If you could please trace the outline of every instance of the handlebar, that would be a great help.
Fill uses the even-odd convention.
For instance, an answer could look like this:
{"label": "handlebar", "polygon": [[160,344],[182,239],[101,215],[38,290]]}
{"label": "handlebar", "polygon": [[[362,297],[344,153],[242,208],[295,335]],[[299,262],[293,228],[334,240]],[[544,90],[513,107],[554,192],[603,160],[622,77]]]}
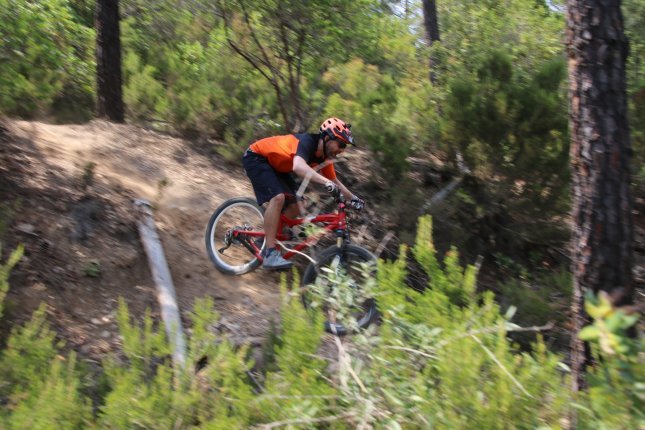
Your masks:
{"label": "handlebar", "polygon": [[348,208],[355,212],[361,212],[363,208],[364,207],[358,208],[356,207],[341,194],[339,196],[334,198],[336,204],[340,206],[342,205],[342,209],[346,209]]}

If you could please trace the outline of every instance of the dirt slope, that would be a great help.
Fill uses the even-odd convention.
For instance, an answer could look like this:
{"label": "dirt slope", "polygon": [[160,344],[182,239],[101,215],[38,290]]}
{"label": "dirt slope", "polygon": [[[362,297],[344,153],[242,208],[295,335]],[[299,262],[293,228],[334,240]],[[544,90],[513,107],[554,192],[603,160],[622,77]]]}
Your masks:
{"label": "dirt slope", "polygon": [[72,348],[89,358],[98,358],[106,352],[119,350],[119,341],[115,318],[119,297],[124,297],[135,318],[140,318],[147,307],[158,317],[155,293],[145,255],[139,241],[132,205],[133,198],[146,198],[155,205],[154,216],[174,281],[180,308],[185,318],[198,297],[212,296],[221,315],[220,330],[241,341],[261,338],[269,328],[269,320],[278,318],[279,280],[277,275],[260,271],[240,277],[223,276],[212,266],[204,250],[203,233],[212,211],[225,199],[240,195],[253,196],[242,170],[215,164],[211,156],[192,148],[187,142],[128,125],[117,125],[96,121],[86,125],[51,125],[37,122],[9,121],[0,136],[0,219],[9,224],[0,230],[4,238],[4,256],[19,243],[25,244],[26,254],[10,278],[11,288],[5,304],[5,319],[10,325],[27,320],[39,303],[45,303],[49,317],[60,336]]}

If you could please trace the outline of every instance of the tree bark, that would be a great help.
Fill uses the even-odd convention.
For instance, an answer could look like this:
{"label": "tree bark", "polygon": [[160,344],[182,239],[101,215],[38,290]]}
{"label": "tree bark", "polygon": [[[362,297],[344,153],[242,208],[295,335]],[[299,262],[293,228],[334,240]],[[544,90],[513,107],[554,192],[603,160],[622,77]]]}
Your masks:
{"label": "tree bark", "polygon": [[571,143],[570,154],[572,177],[573,224],[572,243],[573,298],[572,311],[572,368],[573,390],[577,391],[583,382],[584,346],[576,335],[584,324],[583,299],[585,291],[608,291],[613,297],[617,297],[615,305],[624,305],[633,302],[632,255],[633,238],[632,201],[630,193],[630,163],[632,154],[627,115],[625,65],[628,49],[619,0],[567,0],[567,41]]}
{"label": "tree bark", "polygon": [[96,45],[97,80],[97,116],[116,122],[124,122],[124,108],[122,92],[121,49],[120,42],[119,13],[118,0],[98,0],[96,4],[95,25],[97,34]]}
{"label": "tree bark", "polygon": [[[437,14],[436,4],[435,0],[423,0],[424,25],[429,46],[432,47],[433,43],[440,40],[439,28]],[[429,62],[429,76],[432,83],[436,83],[436,74],[434,69],[436,64],[436,60],[431,53],[430,55]]]}

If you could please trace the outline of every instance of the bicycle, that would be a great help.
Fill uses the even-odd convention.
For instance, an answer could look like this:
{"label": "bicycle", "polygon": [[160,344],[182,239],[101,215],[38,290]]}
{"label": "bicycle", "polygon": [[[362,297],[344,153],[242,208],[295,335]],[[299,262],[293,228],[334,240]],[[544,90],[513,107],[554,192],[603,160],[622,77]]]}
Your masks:
{"label": "bicycle", "polygon": [[[337,209],[334,213],[325,213],[291,219],[281,213],[276,240],[280,243],[297,240],[292,249],[287,249],[283,257],[288,260],[318,242],[321,238],[334,234],[337,243],[323,250],[306,268],[302,279],[303,291],[302,300],[306,308],[316,304],[313,290],[323,293],[323,309],[328,315],[324,330],[339,335],[344,335],[355,330],[367,327],[378,316],[374,299],[361,296],[373,284],[376,272],[376,257],[368,250],[350,242],[350,230],[347,213],[348,208],[342,196],[336,199]],[[228,200],[221,204],[211,216],[206,231],[206,249],[211,260],[220,272],[231,275],[243,275],[256,269],[262,262],[262,254],[265,244],[263,225],[263,210],[252,198],[239,197]],[[292,234],[295,227],[316,226],[312,234],[305,227],[297,238]],[[338,309],[340,305],[350,309]]]}

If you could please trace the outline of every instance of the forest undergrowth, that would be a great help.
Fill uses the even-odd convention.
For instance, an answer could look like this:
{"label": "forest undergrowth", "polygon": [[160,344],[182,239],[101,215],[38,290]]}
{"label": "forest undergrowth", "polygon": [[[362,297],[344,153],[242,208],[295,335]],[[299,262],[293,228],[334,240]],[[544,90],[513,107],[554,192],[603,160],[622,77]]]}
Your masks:
{"label": "forest undergrowth", "polygon": [[[570,428],[572,415],[581,429],[637,428],[643,424],[642,385],[643,368],[636,341],[625,334],[638,319],[612,307],[607,297],[589,298],[588,312],[596,321],[580,334],[591,343],[598,364],[589,372],[589,388],[574,396],[569,389],[568,368],[563,357],[548,350],[539,333],[535,333],[531,350],[520,350],[509,338],[509,333],[524,330],[513,322],[514,307],[503,313],[491,292],[477,293],[477,266],[461,266],[456,248],[440,258],[432,241],[432,219],[420,218],[415,245],[410,250],[403,246],[398,260],[388,263],[380,260],[377,278],[381,322],[364,332],[343,339],[323,334],[322,314],[303,308],[296,280],[290,289],[283,277],[281,322],[271,342],[264,345],[271,359],[260,371],[254,370],[247,346],[237,347],[212,329],[219,318],[210,299],[199,301],[193,310],[186,367],[173,365],[163,329],[155,326],[148,313],[141,324],[133,321],[123,300],[119,306],[118,319],[124,355],[105,358],[99,375],[80,364],[74,352],[63,356],[41,307],[23,327],[15,327],[0,354],[0,424],[6,429],[165,428],[181,429],[282,428],[474,428],[489,429],[532,428],[549,429]],[[419,291],[405,285],[409,253],[428,276],[428,286]],[[0,269],[0,294],[7,293],[9,272],[21,257],[22,249],[16,249]],[[336,351],[332,359],[318,354],[323,342],[331,342]]]}

